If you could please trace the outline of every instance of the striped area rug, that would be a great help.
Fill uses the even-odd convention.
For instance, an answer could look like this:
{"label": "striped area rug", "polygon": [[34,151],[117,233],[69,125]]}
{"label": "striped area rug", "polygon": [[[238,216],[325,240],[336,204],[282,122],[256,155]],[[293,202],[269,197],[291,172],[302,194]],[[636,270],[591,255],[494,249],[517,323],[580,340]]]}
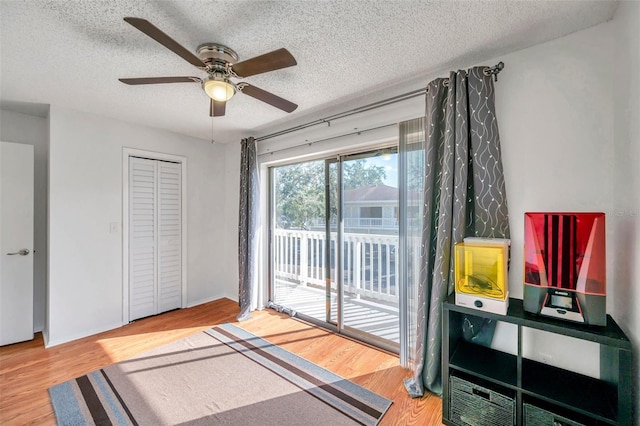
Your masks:
{"label": "striped area rug", "polygon": [[377,425],[390,405],[391,401],[242,329],[231,324],[223,324],[145,353],[133,358],[58,385],[49,389],[57,421],[61,425],[209,425],[214,424],[243,425]]}

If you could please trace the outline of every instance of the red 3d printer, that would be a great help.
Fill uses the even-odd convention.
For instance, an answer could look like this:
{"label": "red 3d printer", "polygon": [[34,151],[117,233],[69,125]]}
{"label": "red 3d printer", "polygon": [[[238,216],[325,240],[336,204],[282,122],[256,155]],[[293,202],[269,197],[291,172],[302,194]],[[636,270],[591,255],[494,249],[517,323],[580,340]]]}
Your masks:
{"label": "red 3d printer", "polygon": [[525,214],[524,294],[523,301],[525,311],[537,314],[590,325],[606,326],[606,259],[605,236],[605,213],[530,212]]}

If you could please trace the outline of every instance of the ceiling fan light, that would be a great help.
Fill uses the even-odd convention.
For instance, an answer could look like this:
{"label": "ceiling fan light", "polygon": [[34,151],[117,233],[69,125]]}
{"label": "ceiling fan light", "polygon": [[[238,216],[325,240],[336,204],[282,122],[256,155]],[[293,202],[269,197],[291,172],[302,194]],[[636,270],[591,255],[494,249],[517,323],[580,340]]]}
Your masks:
{"label": "ceiling fan light", "polygon": [[203,87],[205,91],[209,97],[216,101],[225,102],[232,98],[236,91],[235,85],[228,81],[223,79],[210,78],[203,83]]}

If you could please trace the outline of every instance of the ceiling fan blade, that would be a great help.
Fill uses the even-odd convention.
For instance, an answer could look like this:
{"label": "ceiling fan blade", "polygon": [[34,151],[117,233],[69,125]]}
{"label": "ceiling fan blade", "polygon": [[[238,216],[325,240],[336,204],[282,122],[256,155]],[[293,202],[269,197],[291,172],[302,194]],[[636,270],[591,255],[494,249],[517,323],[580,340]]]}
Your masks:
{"label": "ceiling fan blade", "polygon": [[222,101],[222,102],[211,99],[210,106],[210,116],[212,117],[225,116],[226,102]]}
{"label": "ceiling fan blade", "polygon": [[193,65],[199,68],[206,68],[204,62],[193,53],[181,45],[148,21],[144,19],[132,17],[124,17],[125,21],[156,41],[175,53]]}
{"label": "ceiling fan blade", "polygon": [[197,77],[152,77],[148,78],[122,78],[118,80],[124,83],[130,85],[159,84],[168,83],[202,83],[201,79]]}
{"label": "ceiling fan blade", "polygon": [[283,48],[234,64],[231,67],[238,77],[246,77],[262,73],[297,65],[297,63],[295,59],[287,49]]}
{"label": "ceiling fan blade", "polygon": [[246,83],[239,83],[238,86],[242,93],[250,96],[267,103],[275,107],[290,113],[292,112],[299,106],[289,101],[271,93]]}

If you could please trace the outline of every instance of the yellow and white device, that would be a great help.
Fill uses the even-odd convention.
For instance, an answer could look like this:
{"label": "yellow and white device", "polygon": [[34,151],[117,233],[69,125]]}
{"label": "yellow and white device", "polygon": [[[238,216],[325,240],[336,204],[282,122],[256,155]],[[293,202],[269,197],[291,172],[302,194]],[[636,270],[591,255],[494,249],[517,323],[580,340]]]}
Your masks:
{"label": "yellow and white device", "polygon": [[507,313],[509,300],[508,293],[508,264],[510,240],[506,239],[482,238],[469,237],[455,245],[455,301],[457,305],[463,306],[504,315]]}

